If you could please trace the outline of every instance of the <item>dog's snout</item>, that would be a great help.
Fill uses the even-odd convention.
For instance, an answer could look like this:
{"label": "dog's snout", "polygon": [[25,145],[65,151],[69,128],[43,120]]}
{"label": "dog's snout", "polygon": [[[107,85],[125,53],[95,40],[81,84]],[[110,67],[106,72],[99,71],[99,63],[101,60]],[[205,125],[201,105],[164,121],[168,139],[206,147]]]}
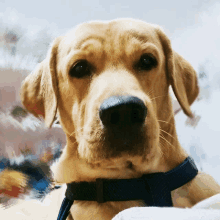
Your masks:
{"label": "dog's snout", "polygon": [[143,101],[140,99],[136,97],[132,96],[111,96],[111,97],[105,100],[104,101],[101,105],[99,111],[100,118],[104,126],[109,127],[121,127],[128,126],[137,125],[141,126],[144,122],[147,114],[147,109]]}

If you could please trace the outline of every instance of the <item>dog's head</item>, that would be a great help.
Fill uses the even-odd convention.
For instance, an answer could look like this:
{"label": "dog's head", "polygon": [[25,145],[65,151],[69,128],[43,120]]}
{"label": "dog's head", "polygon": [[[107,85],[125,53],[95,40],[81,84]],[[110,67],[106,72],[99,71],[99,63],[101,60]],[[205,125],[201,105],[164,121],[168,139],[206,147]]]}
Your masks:
{"label": "dog's head", "polygon": [[55,40],[47,57],[39,66],[36,71],[29,75],[23,83],[21,95],[24,106],[36,116],[42,116],[50,128],[58,111],[61,124],[67,136],[66,156],[63,156],[63,161],[81,160],[93,167],[105,167],[114,168],[126,166],[139,166],[146,170],[154,168],[148,164],[156,164],[158,160],[168,153],[170,148],[174,148],[179,144],[177,140],[169,142],[165,137],[169,134],[176,138],[175,132],[171,99],[169,95],[169,86],[171,85],[175,95],[183,110],[188,116],[192,116],[190,106],[198,94],[198,89],[196,73],[189,63],[172,50],[170,41],[161,29],[157,26],[151,25],[141,21],[121,19],[109,22],[94,22],[82,24],[66,35]]}

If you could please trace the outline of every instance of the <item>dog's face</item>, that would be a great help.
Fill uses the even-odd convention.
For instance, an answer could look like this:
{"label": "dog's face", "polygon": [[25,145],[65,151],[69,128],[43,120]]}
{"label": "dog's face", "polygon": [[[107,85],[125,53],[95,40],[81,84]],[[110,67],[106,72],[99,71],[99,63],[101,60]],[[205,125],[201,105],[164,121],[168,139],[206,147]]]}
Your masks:
{"label": "dog's face", "polygon": [[36,72],[29,76],[22,88],[22,96],[24,105],[37,116],[42,115],[45,119],[47,124],[51,125],[57,108],[62,127],[67,135],[67,153],[66,160],[73,160],[77,158],[93,167],[113,168],[143,166],[143,163],[149,165],[148,169],[157,163],[163,155],[165,151],[161,142],[161,131],[170,132],[166,128],[171,127],[163,122],[173,124],[173,114],[170,96],[168,90],[171,84],[177,98],[185,113],[191,116],[191,112],[189,106],[197,96],[198,90],[195,72],[186,61],[172,50],[168,39],[158,27],[135,20],[117,20],[106,23],[100,22],[85,23],[79,26],[73,31],[55,41],[47,58],[41,65]]}
{"label": "dog's face", "polygon": [[[58,69],[57,74],[59,79],[60,103],[62,110],[59,109],[60,119],[65,131],[70,135],[74,135],[78,144],[78,152],[80,157],[92,163],[102,162],[102,160],[121,156],[125,153],[131,155],[146,155],[158,146],[159,136],[159,126],[156,117],[158,106],[152,100],[154,96],[167,95],[167,89],[166,74],[163,69],[165,64],[163,54],[160,54],[161,46],[155,33],[146,34],[149,27],[136,27],[136,22],[115,22],[111,24],[93,23],[79,26],[76,31],[68,35],[66,39],[59,44],[62,49],[62,54],[58,62]],[[123,100],[124,95],[129,99],[139,98],[143,103],[145,110],[139,109],[142,106],[132,104],[132,100]],[[144,117],[142,123],[129,123],[128,120],[133,117]],[[124,110],[116,107],[119,101],[121,105],[127,105]],[[109,110],[102,110],[101,106],[105,104],[109,106]],[[146,117],[141,115],[142,111],[146,111]],[[105,113],[104,118],[100,116]],[[153,93],[156,89],[157,93]]]}

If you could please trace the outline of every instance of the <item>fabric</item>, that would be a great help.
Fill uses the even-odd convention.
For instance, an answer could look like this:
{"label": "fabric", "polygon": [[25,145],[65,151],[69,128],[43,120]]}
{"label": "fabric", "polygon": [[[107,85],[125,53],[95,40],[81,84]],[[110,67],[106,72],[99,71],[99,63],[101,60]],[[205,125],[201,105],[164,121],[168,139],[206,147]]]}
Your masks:
{"label": "fabric", "polygon": [[136,207],[125,210],[121,212],[112,219],[113,220],[163,220],[165,219],[172,220],[215,220],[220,219],[220,194],[218,194],[214,196],[202,201],[191,208],[168,208],[150,207],[142,208]]}
{"label": "fabric", "polygon": [[112,219],[113,220],[167,220],[198,220],[215,220],[220,219],[220,210],[216,210],[196,209],[191,209],[171,208],[164,208],[152,207],[149,207],[145,208],[131,208],[121,212]]}

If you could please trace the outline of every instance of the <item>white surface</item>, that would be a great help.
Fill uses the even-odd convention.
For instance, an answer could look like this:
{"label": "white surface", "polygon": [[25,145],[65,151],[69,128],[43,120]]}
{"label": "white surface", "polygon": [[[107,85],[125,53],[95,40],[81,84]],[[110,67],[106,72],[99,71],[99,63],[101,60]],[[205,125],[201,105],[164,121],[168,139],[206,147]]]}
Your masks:
{"label": "white surface", "polygon": [[127,210],[121,212],[115,217],[111,220],[167,220],[197,220],[215,220],[220,219],[220,210],[216,210],[196,209],[190,209],[170,208],[162,208],[152,207],[148,207],[146,208],[131,208]]}
{"label": "white surface", "polygon": [[192,208],[191,209],[187,208],[188,209],[180,208],[167,208],[149,207],[143,208],[137,207],[128,209],[121,212],[112,219],[113,220],[167,220],[215,220],[220,219],[220,194],[218,194],[201,202],[196,205]]}

